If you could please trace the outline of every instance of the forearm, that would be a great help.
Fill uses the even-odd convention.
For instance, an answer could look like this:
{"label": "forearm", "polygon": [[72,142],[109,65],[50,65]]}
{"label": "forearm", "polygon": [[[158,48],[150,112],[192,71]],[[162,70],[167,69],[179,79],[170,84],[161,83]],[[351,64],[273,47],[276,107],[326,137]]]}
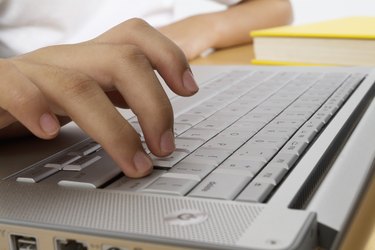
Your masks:
{"label": "forearm", "polygon": [[209,48],[223,48],[250,42],[249,31],[264,28],[282,25],[290,23],[292,18],[292,12],[290,4],[288,0],[245,0],[239,4],[231,7],[224,11],[192,16],[166,26],[159,28],[161,32],[175,42],[184,52],[188,59],[194,58],[204,51]]}
{"label": "forearm", "polygon": [[251,40],[249,33],[252,30],[265,28],[284,25],[291,23],[292,19],[292,8],[290,2],[287,0],[248,0],[227,9],[229,10],[208,14],[205,18],[203,14],[201,17],[210,20],[211,29],[208,31],[215,35],[211,40],[213,48],[222,48],[250,42]]}

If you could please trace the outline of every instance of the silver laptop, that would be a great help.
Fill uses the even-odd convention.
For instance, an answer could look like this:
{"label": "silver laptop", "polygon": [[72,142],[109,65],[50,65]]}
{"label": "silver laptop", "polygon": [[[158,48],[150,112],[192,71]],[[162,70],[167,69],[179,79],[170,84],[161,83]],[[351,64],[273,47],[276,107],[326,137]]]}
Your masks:
{"label": "silver laptop", "polygon": [[[193,97],[179,97],[166,90],[174,107],[175,119],[176,151],[166,159],[151,156],[154,162],[154,172],[145,178],[133,179],[126,177],[96,142],[90,139],[72,123],[63,128],[59,137],[52,141],[27,138],[0,142],[0,249],[23,250],[30,249],[81,249],[94,250],[161,249],[313,249],[318,246],[328,249],[337,249],[350,219],[373,171],[375,152],[375,104],[373,100],[375,88],[375,71],[367,68],[212,66],[198,66],[193,68],[201,90]],[[131,112],[122,111],[125,116],[143,138],[137,119]]]}

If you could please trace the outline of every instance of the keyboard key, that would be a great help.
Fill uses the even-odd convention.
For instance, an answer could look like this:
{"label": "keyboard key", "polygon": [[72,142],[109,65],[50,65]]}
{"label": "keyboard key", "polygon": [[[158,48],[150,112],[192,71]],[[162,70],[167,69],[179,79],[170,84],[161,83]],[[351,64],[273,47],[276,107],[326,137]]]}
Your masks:
{"label": "keyboard key", "polygon": [[218,111],[219,110],[225,107],[226,105],[226,103],[214,101],[215,100],[210,99],[205,101],[200,104],[200,107],[205,108],[212,110]]}
{"label": "keyboard key", "polygon": [[188,153],[192,152],[204,143],[204,140],[198,139],[183,138],[177,137],[175,140],[176,149],[180,150],[181,151],[185,151]]}
{"label": "keyboard key", "polygon": [[300,120],[290,120],[283,118],[285,119],[280,118],[276,118],[268,125],[280,128],[289,128],[297,130],[302,124],[303,122]]}
{"label": "keyboard key", "polygon": [[166,157],[158,157],[154,155],[151,154],[151,158],[155,167],[161,168],[165,168],[167,169],[173,167],[176,163],[180,161],[188,155],[188,153],[184,151],[175,150],[172,154]]}
{"label": "keyboard key", "polygon": [[101,147],[102,146],[97,143],[92,141],[85,145],[78,148],[68,153],[70,155],[78,155],[83,156],[88,155],[100,149]]}
{"label": "keyboard key", "polygon": [[288,109],[288,111],[281,113],[283,114],[279,117],[285,120],[298,120],[302,122],[304,122],[312,115],[313,111],[303,111],[305,112],[297,111],[289,111]]}
{"label": "keyboard key", "polygon": [[144,136],[143,133],[142,128],[138,121],[134,121],[129,123],[131,124],[131,125],[138,134],[143,137]]}
{"label": "keyboard key", "polygon": [[316,131],[317,132],[318,132],[323,128],[324,124],[320,119],[314,119],[312,118],[308,120],[302,127],[302,128]]}
{"label": "keyboard key", "polygon": [[[66,186],[93,188],[101,187],[118,190],[136,192],[143,192],[172,195],[220,199],[233,199],[251,202],[264,202],[292,168],[306,149],[350,95],[362,79],[364,75],[354,76],[344,73],[333,73],[323,74],[315,72],[300,73],[292,72],[273,72],[265,70],[255,72],[241,71],[223,74],[201,85],[199,93],[189,98],[176,96],[171,99],[175,116],[176,151],[168,157],[158,157],[151,155],[156,169],[148,176],[140,179],[132,179],[122,175],[120,170],[100,149],[100,145],[92,141],[78,147],[67,154],[51,160],[46,166],[31,169],[19,175],[17,181],[32,182],[48,182]],[[136,116],[128,120],[140,135],[143,147],[149,153]]]}
{"label": "keyboard key", "polygon": [[327,124],[330,119],[333,116],[329,113],[331,112],[324,112],[323,110],[319,110],[314,114],[313,118],[317,120],[321,120],[324,124]]}
{"label": "keyboard key", "polygon": [[273,119],[274,117],[274,115],[265,113],[260,113],[250,112],[241,118],[242,121],[258,122],[261,123],[267,123]]}
{"label": "keyboard key", "polygon": [[220,136],[217,136],[215,137],[206,143],[204,145],[205,148],[219,149],[228,150],[234,151],[243,144],[243,141],[238,139],[229,138]]}
{"label": "keyboard key", "polygon": [[222,117],[225,116],[233,116],[235,119],[240,117],[246,114],[249,110],[248,108],[244,108],[243,106],[236,106],[230,105],[232,106],[228,106],[215,113],[215,115]]}
{"label": "keyboard key", "polygon": [[212,118],[210,117],[194,126],[195,129],[208,129],[213,130],[220,131],[224,129],[229,126],[231,122],[227,122],[229,121],[225,119],[218,119]]}
{"label": "keyboard key", "polygon": [[184,159],[185,162],[195,163],[206,164],[210,165],[217,166],[228,157],[231,153],[232,152],[228,150],[205,148],[203,147],[198,149]]}
{"label": "keyboard key", "polygon": [[255,182],[251,182],[239,195],[235,200],[240,201],[251,202],[255,202],[259,203],[264,201],[274,188],[274,185],[269,183]]}
{"label": "keyboard key", "polygon": [[284,168],[288,170],[292,167],[297,160],[298,159],[298,155],[297,154],[283,153],[283,151],[281,151],[273,158],[269,164],[270,165],[279,166]]}
{"label": "keyboard key", "polygon": [[61,186],[69,187],[90,188],[97,188],[103,185],[121,173],[121,169],[114,163],[108,155],[104,154],[102,158],[91,165],[85,168],[80,171],[60,171],[50,178],[45,181],[54,182]]}
{"label": "keyboard key", "polygon": [[180,123],[174,123],[174,132],[175,136],[177,136],[181,134],[192,127],[190,124]]}
{"label": "keyboard key", "polygon": [[34,167],[31,169],[21,173],[17,178],[16,180],[19,182],[31,183],[35,183],[39,182],[44,179],[54,174],[59,171],[59,169],[54,167],[50,167],[36,166],[38,167]]}
{"label": "keyboard key", "polygon": [[205,141],[209,140],[210,139],[214,136],[219,133],[219,131],[207,129],[197,129],[193,128],[188,130],[179,136],[178,138],[182,138],[199,139]]}
{"label": "keyboard key", "polygon": [[331,115],[332,117],[335,114],[338,109],[338,106],[336,105],[334,105],[327,103],[325,104],[321,107],[321,109],[322,111]]}
{"label": "keyboard key", "polygon": [[281,180],[285,175],[287,172],[287,170],[285,168],[278,166],[267,165],[257,176],[254,180],[254,181],[264,183],[269,183],[275,185],[279,184]]}
{"label": "keyboard key", "polygon": [[194,95],[188,98],[178,96],[172,99],[171,102],[175,116],[176,117],[186,112],[187,113],[195,114],[199,115],[200,114],[193,112],[194,108],[206,100],[207,100],[216,95],[219,91],[219,89],[215,89],[213,90],[210,88],[206,88],[202,86],[201,86],[199,91]]}
{"label": "keyboard key", "polygon": [[283,147],[282,151],[283,153],[301,155],[302,153],[308,145],[308,143],[304,140],[302,140],[294,139],[294,137]]}
{"label": "keyboard key", "polygon": [[233,130],[247,131],[250,134],[258,131],[266,124],[265,122],[261,122],[249,121],[241,118],[240,120],[228,127],[228,129]]}
{"label": "keyboard key", "polygon": [[247,142],[245,147],[249,149],[254,147],[257,148],[266,148],[273,149],[277,150],[281,148],[287,140],[289,138],[265,136],[261,135],[256,135]]}
{"label": "keyboard key", "polygon": [[317,134],[316,130],[310,128],[310,129],[306,127],[302,127],[301,129],[297,131],[295,135],[293,137],[297,139],[297,140],[304,141],[308,143],[312,142],[315,137]]}
{"label": "keyboard key", "polygon": [[289,139],[291,135],[295,132],[295,129],[293,128],[281,128],[274,126],[267,125],[257,134],[260,136],[264,136],[277,137],[282,138]]}
{"label": "keyboard key", "polygon": [[189,179],[176,178],[164,177],[159,177],[159,178],[142,190],[142,192],[160,193],[163,194],[176,195],[180,196],[184,195],[189,191],[196,185],[198,181],[193,180]]}
{"label": "keyboard key", "polygon": [[144,151],[145,149],[146,154],[150,154],[151,152],[148,148],[146,142],[143,141],[142,144]]}
{"label": "keyboard key", "polygon": [[237,160],[230,157],[219,166],[216,170],[225,170],[227,174],[228,173],[236,174],[236,173],[245,175],[251,177],[255,176],[262,168],[265,164],[265,163],[260,161],[242,160]]}
{"label": "keyboard key", "polygon": [[63,169],[64,166],[82,157],[81,156],[80,154],[75,154],[69,155],[68,153],[50,161],[49,163],[45,164],[45,167],[51,168],[55,168],[60,170]]}
{"label": "keyboard key", "polygon": [[83,168],[87,167],[97,161],[101,159],[101,156],[97,155],[88,155],[80,158],[75,161],[68,164],[63,167],[63,170],[77,171],[81,171]]}
{"label": "keyboard key", "polygon": [[212,108],[202,107],[198,106],[198,107],[193,108],[186,113],[186,114],[191,115],[197,115],[202,116],[206,119],[207,118],[213,114],[217,111],[216,108]]}
{"label": "keyboard key", "polygon": [[126,176],[124,176],[114,182],[106,187],[105,189],[117,190],[135,192],[140,190],[144,188],[150,184],[167,171],[154,169],[151,174],[145,177],[141,178],[130,178]]}
{"label": "keyboard key", "polygon": [[231,126],[231,127],[228,128],[224,130],[214,138],[221,138],[227,140],[233,140],[240,141],[243,143],[250,139],[257,131],[258,130],[249,131],[245,129],[238,129]]}
{"label": "keyboard key", "polygon": [[175,118],[174,122],[177,123],[190,124],[188,125],[193,126],[205,119],[205,117],[200,115],[184,114],[181,115]]}
{"label": "keyboard key", "polygon": [[215,165],[213,164],[193,163],[183,160],[174,166],[168,173],[175,173],[188,175],[197,177],[193,179],[199,178],[197,179],[202,179],[208,175],[214,168],[215,170]]}
{"label": "keyboard key", "polygon": [[276,149],[268,148],[258,148],[250,145],[250,147],[246,149],[247,145],[244,145],[244,146],[234,153],[231,157],[232,159],[239,160],[247,160],[264,162],[268,162],[277,151]]}
{"label": "keyboard key", "polygon": [[212,198],[219,199],[232,200],[243,188],[250,180],[250,177],[241,175],[234,175],[218,173],[212,173],[207,177],[196,187],[187,195],[193,197]]}

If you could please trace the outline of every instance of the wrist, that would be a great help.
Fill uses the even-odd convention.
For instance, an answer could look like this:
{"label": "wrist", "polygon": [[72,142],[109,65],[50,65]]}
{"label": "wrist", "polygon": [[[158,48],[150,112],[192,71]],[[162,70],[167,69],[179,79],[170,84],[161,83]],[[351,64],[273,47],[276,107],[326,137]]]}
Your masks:
{"label": "wrist", "polygon": [[217,45],[220,40],[220,22],[220,18],[217,13],[211,13],[207,14],[202,14],[190,17],[189,18],[193,22],[190,22],[197,25],[197,27],[196,28],[200,30],[200,40],[204,41],[206,49],[207,48],[216,48]]}

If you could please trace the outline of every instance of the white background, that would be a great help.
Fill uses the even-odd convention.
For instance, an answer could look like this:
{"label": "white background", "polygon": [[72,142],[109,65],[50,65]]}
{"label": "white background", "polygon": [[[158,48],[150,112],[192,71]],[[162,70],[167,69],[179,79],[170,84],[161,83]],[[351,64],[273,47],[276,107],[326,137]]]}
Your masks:
{"label": "white background", "polygon": [[[299,24],[330,19],[335,18],[359,15],[375,16],[375,0],[290,0],[292,3],[294,11],[294,24]],[[193,13],[217,10],[224,8],[218,5],[209,0],[177,0],[179,3],[179,7],[176,11],[175,15],[181,18],[182,17],[189,15]]]}
{"label": "white background", "polygon": [[294,23],[298,24],[329,19],[350,16],[360,15],[375,16],[375,0],[291,0],[294,8]]}

